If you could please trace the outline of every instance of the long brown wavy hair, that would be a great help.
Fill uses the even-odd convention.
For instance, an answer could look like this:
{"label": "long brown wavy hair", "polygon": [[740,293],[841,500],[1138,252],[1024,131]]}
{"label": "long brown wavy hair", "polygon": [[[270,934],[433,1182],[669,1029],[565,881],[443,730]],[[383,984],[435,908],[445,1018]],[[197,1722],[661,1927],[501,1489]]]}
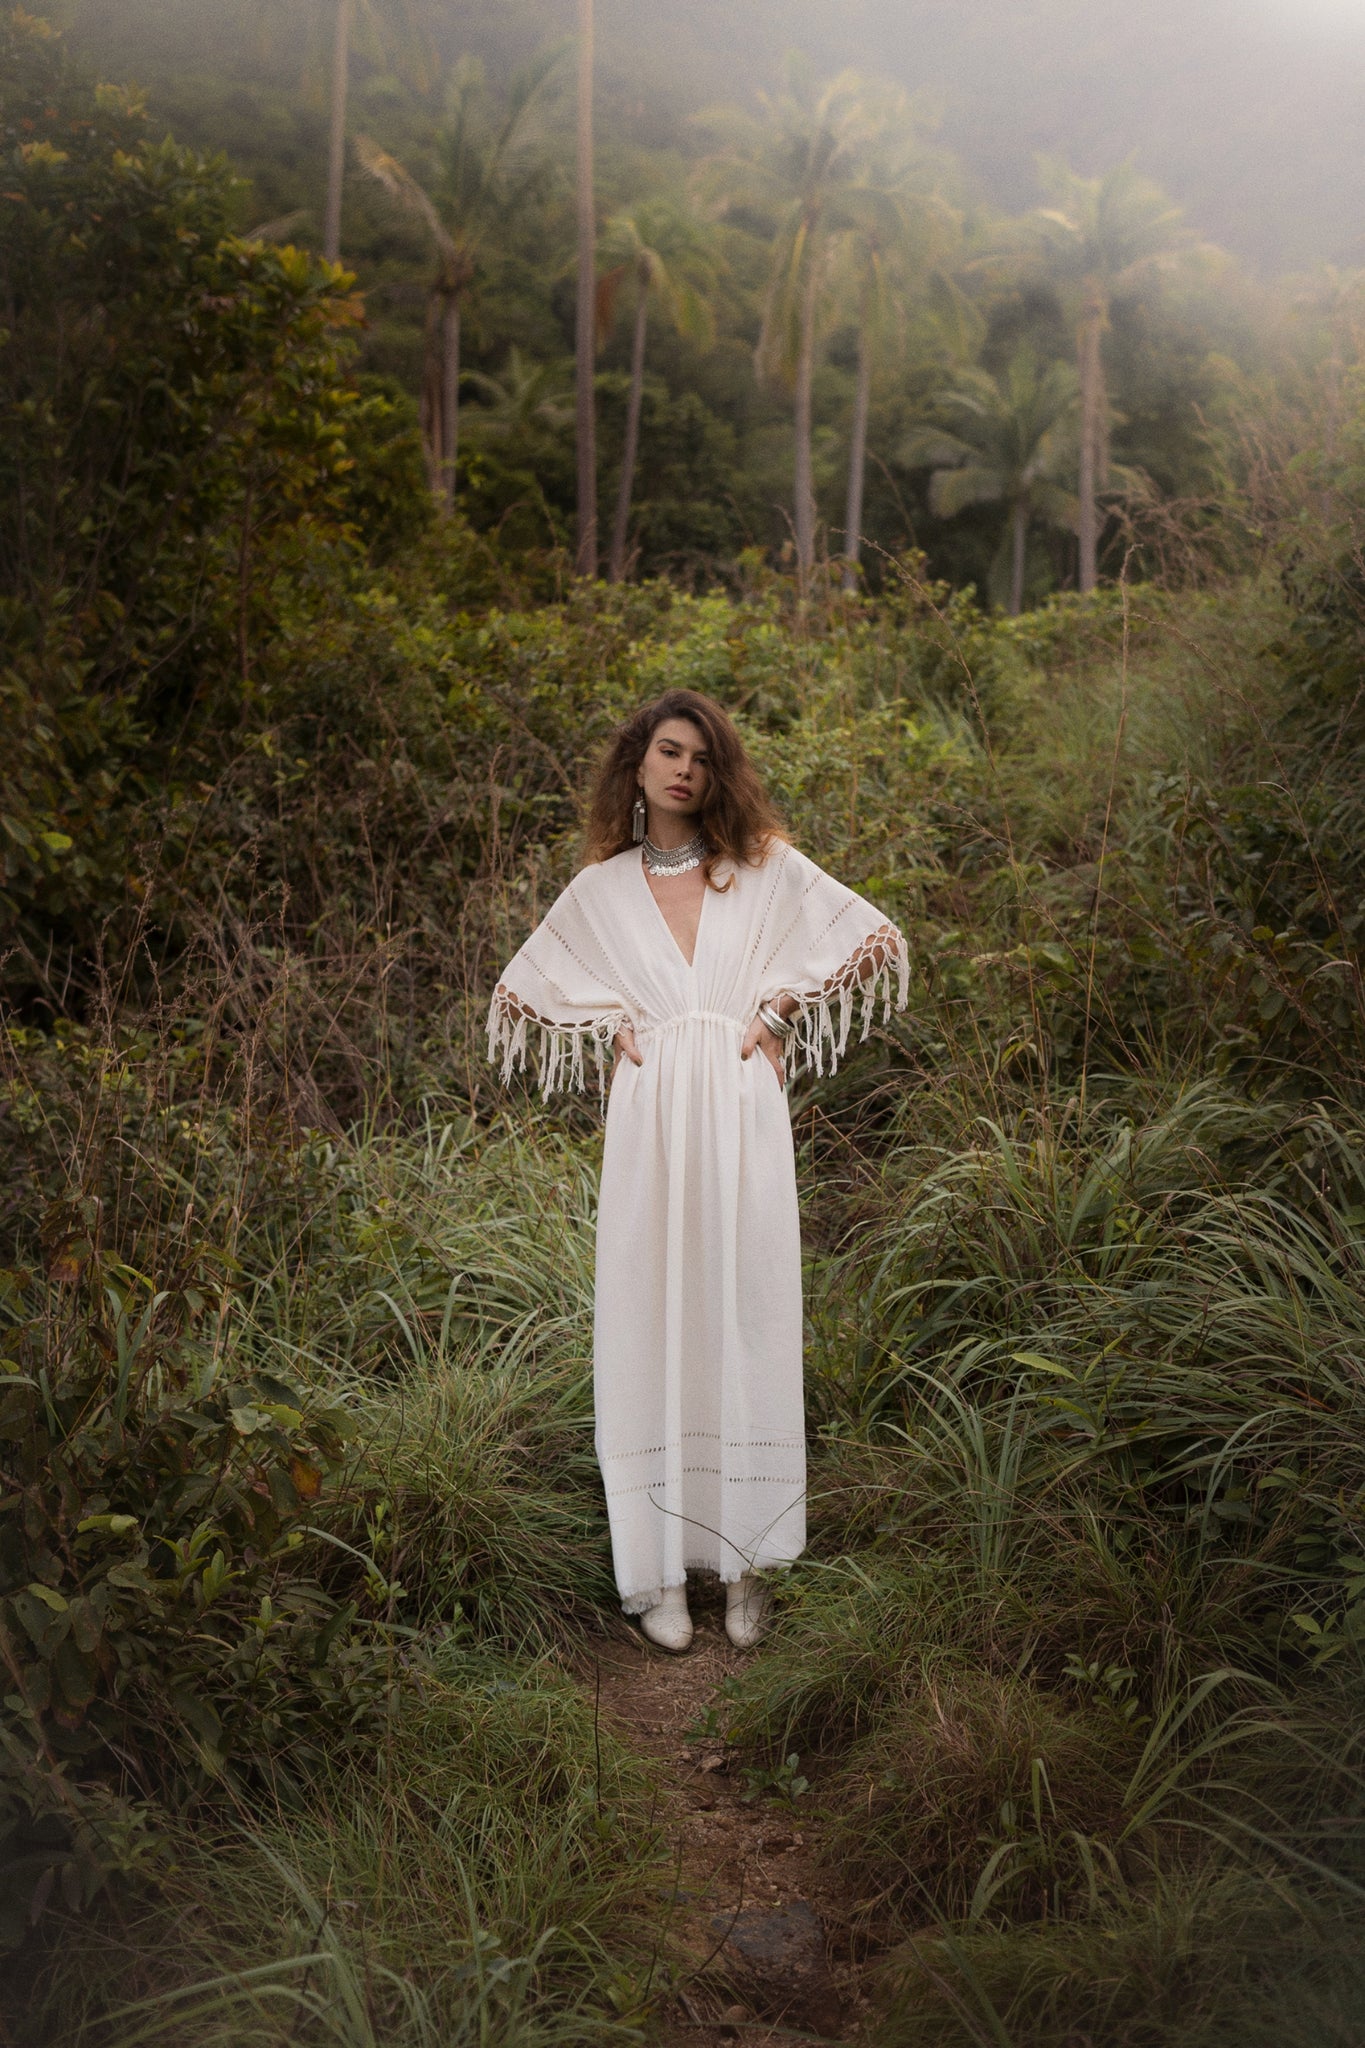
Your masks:
{"label": "long brown wavy hair", "polygon": [[703,867],[708,885],[722,892],[730,883],[715,881],[714,870],[723,859],[740,864],[759,864],[785,833],[727,712],[709,696],[684,688],[674,688],[640,709],[617,730],[607,747],[597,774],[588,817],[584,853],[586,862],[604,861],[632,846],[631,813],[638,793],[637,772],[658,726],[671,719],[687,719],[703,733],[708,757],[706,791],[698,822],[709,848]]}

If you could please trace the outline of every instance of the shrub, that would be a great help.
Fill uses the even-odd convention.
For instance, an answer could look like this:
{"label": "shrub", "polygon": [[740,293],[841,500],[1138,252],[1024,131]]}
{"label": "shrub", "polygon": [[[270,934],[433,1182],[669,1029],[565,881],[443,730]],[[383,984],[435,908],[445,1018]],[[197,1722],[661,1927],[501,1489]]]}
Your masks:
{"label": "shrub", "polygon": [[386,1660],[355,1631],[356,1604],[340,1604],[318,1580],[318,1545],[307,1540],[351,1425],[339,1404],[235,1359],[222,1274],[205,1258],[161,1287],[130,1270],[101,1244],[98,1203],[91,1199],[56,1206],[46,1219],[47,1277],[12,1271],[4,1275],[4,1356],[0,1364],[0,1654],[8,1676],[10,1724],[0,1772],[0,1840],[12,1877],[35,1871],[39,1906],[57,1866],[88,1890],[102,1836],[126,1832],[135,1808],[109,1809],[85,1788],[102,1780],[133,1801],[182,1800],[215,1786],[297,1803],[312,1774],[382,1713],[387,1690]]}

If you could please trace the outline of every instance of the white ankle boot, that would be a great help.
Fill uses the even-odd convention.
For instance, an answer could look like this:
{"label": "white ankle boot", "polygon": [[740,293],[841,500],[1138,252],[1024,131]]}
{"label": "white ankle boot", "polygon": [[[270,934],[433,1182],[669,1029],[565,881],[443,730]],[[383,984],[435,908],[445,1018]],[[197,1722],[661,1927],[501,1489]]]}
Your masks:
{"label": "white ankle boot", "polygon": [[771,1591],[756,1575],[746,1575],[727,1586],[726,1633],[731,1644],[739,1648],[751,1648],[766,1630],[771,1602]]}
{"label": "white ankle boot", "polygon": [[680,1653],[689,1649],[693,1639],[693,1626],[688,1609],[685,1586],[663,1588],[658,1602],[640,1615],[641,1630],[650,1641],[669,1652]]}

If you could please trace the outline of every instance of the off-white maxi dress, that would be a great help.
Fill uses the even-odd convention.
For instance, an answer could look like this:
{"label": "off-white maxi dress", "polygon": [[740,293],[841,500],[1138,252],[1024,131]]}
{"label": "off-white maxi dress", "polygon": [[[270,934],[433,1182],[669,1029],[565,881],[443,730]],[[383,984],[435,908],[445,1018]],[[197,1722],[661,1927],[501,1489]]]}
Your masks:
{"label": "off-white maxi dress", "polygon": [[622,1060],[609,1087],[597,1237],[594,1360],[596,1445],[604,1479],[617,1583],[625,1612],[642,1612],[693,1568],[714,1569],[724,1581],[794,1560],[805,1542],[805,1446],[802,1391],[802,1294],[795,1166],[787,1097],[763,1053],[741,1060],[740,1045],[760,1003],[788,992],[801,1000],[794,1043],[818,1072],[838,1061],[858,1006],[865,1036],[877,1001],[905,1003],[908,967],[904,940],[883,914],[782,842],[760,866],[723,866],[704,897],[692,963],[688,965],[648,885],[638,848],[581,870],[506,969],[490,1013],[490,1056],[501,1061],[504,1080],[526,1063],[528,1035],[537,1035],[542,1090],[583,1085],[589,1048],[603,1078],[611,1041],[623,1022],[633,1025],[643,1065]]}

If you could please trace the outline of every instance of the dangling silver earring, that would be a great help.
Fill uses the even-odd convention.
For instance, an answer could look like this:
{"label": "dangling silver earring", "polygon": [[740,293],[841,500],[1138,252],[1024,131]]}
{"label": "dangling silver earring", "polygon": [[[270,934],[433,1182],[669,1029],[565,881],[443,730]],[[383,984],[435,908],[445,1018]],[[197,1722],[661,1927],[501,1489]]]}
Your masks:
{"label": "dangling silver earring", "polygon": [[631,815],[632,842],[638,845],[644,840],[646,834],[647,814],[645,801],[641,790],[637,795]]}

